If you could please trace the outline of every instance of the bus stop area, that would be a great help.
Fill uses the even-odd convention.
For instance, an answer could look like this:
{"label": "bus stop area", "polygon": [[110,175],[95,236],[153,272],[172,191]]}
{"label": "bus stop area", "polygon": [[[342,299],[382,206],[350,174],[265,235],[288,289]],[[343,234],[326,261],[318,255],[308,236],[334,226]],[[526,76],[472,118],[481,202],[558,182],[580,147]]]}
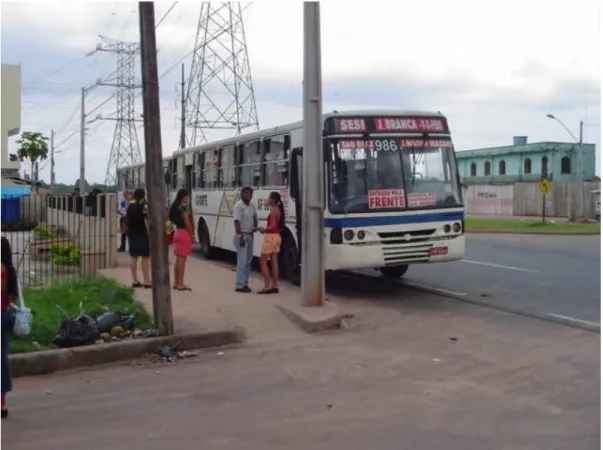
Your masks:
{"label": "bus stop area", "polygon": [[[599,423],[599,334],[514,315],[371,279],[346,274],[327,277],[327,294],[344,315],[340,329],[308,334],[292,323],[275,306],[281,296],[299,298],[299,289],[283,282],[280,295],[239,294],[233,290],[234,268],[223,262],[210,262],[193,257],[188,260],[186,281],[193,291],[172,293],[176,332],[229,326],[242,329],[246,339],[239,345],[201,351],[198,356],[168,365],[147,360],[17,379],[10,397],[11,418],[3,424],[2,443],[14,450],[103,448],[188,449],[393,449],[576,449],[599,448]],[[121,254],[119,267],[103,273],[129,285],[129,271]],[[151,291],[136,290],[137,298],[150,307]],[[251,288],[261,288],[260,275],[254,272]]]}

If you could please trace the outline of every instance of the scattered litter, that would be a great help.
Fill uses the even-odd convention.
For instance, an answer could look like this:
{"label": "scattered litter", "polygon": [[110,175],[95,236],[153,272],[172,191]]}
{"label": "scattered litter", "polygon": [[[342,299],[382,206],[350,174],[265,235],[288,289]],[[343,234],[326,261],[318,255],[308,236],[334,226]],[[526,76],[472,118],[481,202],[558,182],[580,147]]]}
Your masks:
{"label": "scattered litter", "polygon": [[222,356],[225,354],[222,352],[218,352],[217,354],[218,356]]}
{"label": "scattered litter", "polygon": [[135,329],[135,316],[132,314],[109,311],[95,317],[95,316],[82,313],[75,319],[68,319],[63,321],[57,334],[53,342],[56,346],[63,348],[74,347],[96,343],[99,344],[120,341],[126,339],[155,337],[159,335],[158,330],[151,329],[145,330]]}
{"label": "scattered litter", "polygon": [[190,358],[199,356],[197,352],[189,351],[179,351],[175,350],[175,347],[165,346],[156,349],[150,354],[147,355],[147,358],[152,362],[163,362],[172,363],[183,359]]}
{"label": "scattered litter", "polygon": [[449,337],[449,340],[452,341],[458,341],[458,338],[454,337]]}
{"label": "scattered litter", "polygon": [[344,319],[350,319],[355,317],[355,315],[350,313],[345,313],[347,314],[343,314],[342,317]]}
{"label": "scattered litter", "polygon": [[328,404],[326,405],[327,409],[330,409],[334,406],[332,404]]}
{"label": "scattered litter", "polygon": [[434,358],[433,361],[435,362],[439,362],[442,360],[438,358]]}
{"label": "scattered litter", "polygon": [[479,295],[481,295],[481,297],[491,297],[493,294],[489,292],[483,292]]}
{"label": "scattered litter", "polygon": [[93,344],[99,339],[100,335],[96,322],[92,317],[86,314],[82,314],[75,319],[68,319],[63,321],[61,325],[58,333],[53,341],[54,344],[61,348],[74,347],[85,345]]}
{"label": "scattered litter", "polygon": [[46,395],[50,395],[51,393],[51,391],[46,391]]}

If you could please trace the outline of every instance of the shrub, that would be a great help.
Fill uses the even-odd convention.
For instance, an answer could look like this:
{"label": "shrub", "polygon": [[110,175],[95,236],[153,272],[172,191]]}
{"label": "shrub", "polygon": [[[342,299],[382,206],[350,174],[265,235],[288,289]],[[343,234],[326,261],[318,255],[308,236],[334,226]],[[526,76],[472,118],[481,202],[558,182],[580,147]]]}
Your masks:
{"label": "shrub", "polygon": [[67,232],[64,227],[58,226],[60,227],[52,227],[39,224],[33,229],[33,234],[36,239],[50,239],[67,236]]}
{"label": "shrub", "polygon": [[80,259],[80,248],[73,244],[57,244],[52,245],[50,250],[51,254],[51,258],[52,264],[56,265],[69,266],[74,266],[79,265]]}

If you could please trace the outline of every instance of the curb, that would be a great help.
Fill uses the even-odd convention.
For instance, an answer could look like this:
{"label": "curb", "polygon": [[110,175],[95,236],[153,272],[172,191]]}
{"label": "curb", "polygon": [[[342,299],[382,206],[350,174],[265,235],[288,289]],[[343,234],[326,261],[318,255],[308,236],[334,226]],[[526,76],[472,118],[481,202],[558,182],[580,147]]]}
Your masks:
{"label": "curb", "polygon": [[522,235],[532,235],[555,236],[584,236],[601,235],[601,231],[577,232],[546,232],[524,231],[512,231],[496,230],[481,230],[467,231],[466,229],[465,234],[499,234]]}
{"label": "curb", "polygon": [[105,344],[97,344],[86,346],[10,355],[11,370],[13,377],[47,374],[58,371],[82,367],[93,366],[138,358],[160,347],[176,347],[180,350],[190,350],[203,348],[216,347],[242,342],[243,336],[239,330],[226,330],[222,331],[203,333],[191,333],[175,335],[132,340]]}
{"label": "curb", "polygon": [[[532,319],[556,324],[594,333],[601,334],[600,324],[570,320],[559,316],[544,314],[534,313],[516,308],[494,304],[486,301],[467,296],[463,296],[437,289],[424,286],[420,286],[410,282],[390,280],[385,278],[379,278],[382,283],[386,283],[390,285],[405,287],[419,291],[434,294],[444,298],[448,298],[462,302],[496,310],[503,312],[521,316]],[[357,272],[353,272],[354,275],[369,278],[377,278],[370,275]]]}
{"label": "curb", "polygon": [[292,305],[280,303],[275,304],[275,307],[288,319],[307,333],[313,333],[335,329],[341,327],[342,315],[338,306],[334,303],[325,301],[324,305],[320,307],[303,307],[299,305]]}

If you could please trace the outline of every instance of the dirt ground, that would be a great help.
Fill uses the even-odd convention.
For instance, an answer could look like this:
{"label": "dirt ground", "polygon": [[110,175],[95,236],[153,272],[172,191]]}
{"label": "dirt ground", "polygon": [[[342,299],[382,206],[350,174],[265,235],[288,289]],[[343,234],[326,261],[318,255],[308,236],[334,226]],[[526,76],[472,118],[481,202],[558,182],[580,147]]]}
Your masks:
{"label": "dirt ground", "polygon": [[[122,365],[15,380],[15,391],[9,396],[10,418],[2,422],[2,445],[11,450],[129,449],[292,450],[322,449],[345,450],[499,450],[583,450],[600,448],[600,335],[492,310],[402,288],[380,286],[351,278],[335,288],[338,303],[349,316],[343,330],[312,336],[280,323],[272,340],[269,322],[262,329],[256,316],[251,339],[241,346],[203,352],[197,357],[169,365],[142,361]],[[244,300],[249,305],[267,300],[251,295]]]}

